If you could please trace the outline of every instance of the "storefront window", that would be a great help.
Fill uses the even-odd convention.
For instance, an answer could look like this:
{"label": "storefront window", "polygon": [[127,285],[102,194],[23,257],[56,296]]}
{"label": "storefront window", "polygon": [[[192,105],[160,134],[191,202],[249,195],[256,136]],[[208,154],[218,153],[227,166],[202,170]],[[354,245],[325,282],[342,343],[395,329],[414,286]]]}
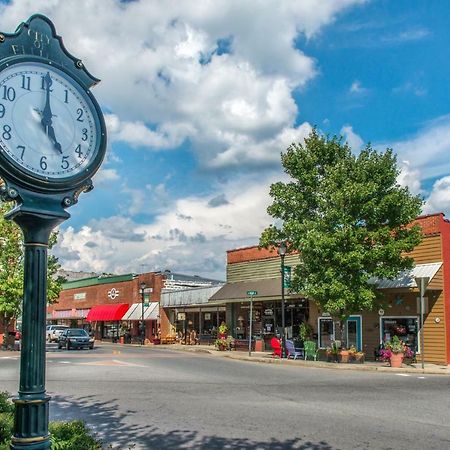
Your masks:
{"label": "storefront window", "polygon": [[418,322],[416,317],[383,317],[381,320],[381,325],[382,341],[385,342],[392,339],[393,336],[397,336],[406,344],[415,351],[418,351],[418,341],[417,337],[418,331]]}
{"label": "storefront window", "polygon": [[334,323],[332,319],[327,317],[320,317],[319,320],[319,347],[322,348],[331,347],[332,343],[334,339]]}

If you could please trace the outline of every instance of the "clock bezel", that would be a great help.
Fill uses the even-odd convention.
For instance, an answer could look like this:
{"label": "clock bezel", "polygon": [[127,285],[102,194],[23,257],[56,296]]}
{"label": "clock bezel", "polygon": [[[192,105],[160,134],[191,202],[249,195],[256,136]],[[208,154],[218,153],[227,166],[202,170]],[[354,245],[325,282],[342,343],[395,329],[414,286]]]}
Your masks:
{"label": "clock bezel", "polygon": [[76,174],[65,177],[56,177],[40,175],[29,170],[14,161],[0,145],[0,177],[4,175],[8,179],[26,188],[43,192],[62,192],[79,187],[83,185],[92,178],[99,168],[104,158],[106,149],[106,127],[102,111],[98,103],[90,90],[85,88],[82,82],[75,77],[74,72],[55,62],[38,56],[23,55],[6,59],[0,63],[0,78],[3,71],[10,68],[19,63],[38,63],[51,68],[55,68],[60,71],[67,77],[67,81],[71,83],[75,89],[85,94],[85,98],[87,105],[91,112],[96,126],[97,132],[96,144],[92,150],[93,156],[84,168]]}

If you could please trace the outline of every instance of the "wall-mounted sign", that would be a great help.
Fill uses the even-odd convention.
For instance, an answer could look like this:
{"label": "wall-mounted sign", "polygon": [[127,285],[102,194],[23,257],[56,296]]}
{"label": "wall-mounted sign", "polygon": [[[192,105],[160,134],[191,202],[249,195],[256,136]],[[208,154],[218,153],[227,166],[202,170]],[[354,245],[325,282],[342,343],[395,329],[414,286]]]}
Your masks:
{"label": "wall-mounted sign", "polygon": [[383,309],[379,309],[378,312],[379,315],[382,316],[383,316],[385,312],[384,311]]}
{"label": "wall-mounted sign", "polygon": [[205,320],[211,320],[211,313],[205,313],[204,316]]}
{"label": "wall-mounted sign", "polygon": [[86,299],[86,293],[84,292],[82,293],[75,293],[74,296],[74,300],[82,300]]}
{"label": "wall-mounted sign", "polygon": [[109,299],[113,300],[119,296],[119,290],[115,288],[113,288],[108,291],[108,298],[111,298]]}
{"label": "wall-mounted sign", "polygon": [[265,309],[264,311],[264,315],[268,316],[272,316],[273,314],[273,309],[267,308],[269,309]]}
{"label": "wall-mounted sign", "polygon": [[186,318],[186,314],[183,312],[181,312],[177,314],[177,320],[185,320]]}
{"label": "wall-mounted sign", "polygon": [[327,312],[323,312],[325,313],[322,313],[322,317],[331,317],[331,314]]}

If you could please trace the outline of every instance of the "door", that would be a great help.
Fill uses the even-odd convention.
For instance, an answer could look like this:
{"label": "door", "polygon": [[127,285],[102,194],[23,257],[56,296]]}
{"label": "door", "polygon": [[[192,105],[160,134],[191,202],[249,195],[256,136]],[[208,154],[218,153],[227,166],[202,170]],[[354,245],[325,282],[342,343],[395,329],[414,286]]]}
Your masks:
{"label": "door", "polygon": [[347,348],[354,346],[358,351],[362,351],[362,337],[361,320],[361,316],[350,316],[347,320],[346,328],[347,332],[346,340],[347,344]]}

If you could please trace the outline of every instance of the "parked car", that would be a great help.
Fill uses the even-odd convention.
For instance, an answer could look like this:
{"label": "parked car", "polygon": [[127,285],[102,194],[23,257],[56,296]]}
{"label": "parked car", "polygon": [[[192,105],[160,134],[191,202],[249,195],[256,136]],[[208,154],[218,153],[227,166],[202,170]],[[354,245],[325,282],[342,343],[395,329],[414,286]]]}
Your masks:
{"label": "parked car", "polygon": [[46,330],[46,337],[49,343],[50,342],[58,342],[58,339],[61,333],[69,328],[67,325],[47,325]]}
{"label": "parked car", "polygon": [[85,329],[77,328],[68,328],[62,332],[59,336],[58,341],[58,348],[60,349],[64,347],[68,350],[72,348],[85,348],[94,349],[94,338],[89,336]]}

